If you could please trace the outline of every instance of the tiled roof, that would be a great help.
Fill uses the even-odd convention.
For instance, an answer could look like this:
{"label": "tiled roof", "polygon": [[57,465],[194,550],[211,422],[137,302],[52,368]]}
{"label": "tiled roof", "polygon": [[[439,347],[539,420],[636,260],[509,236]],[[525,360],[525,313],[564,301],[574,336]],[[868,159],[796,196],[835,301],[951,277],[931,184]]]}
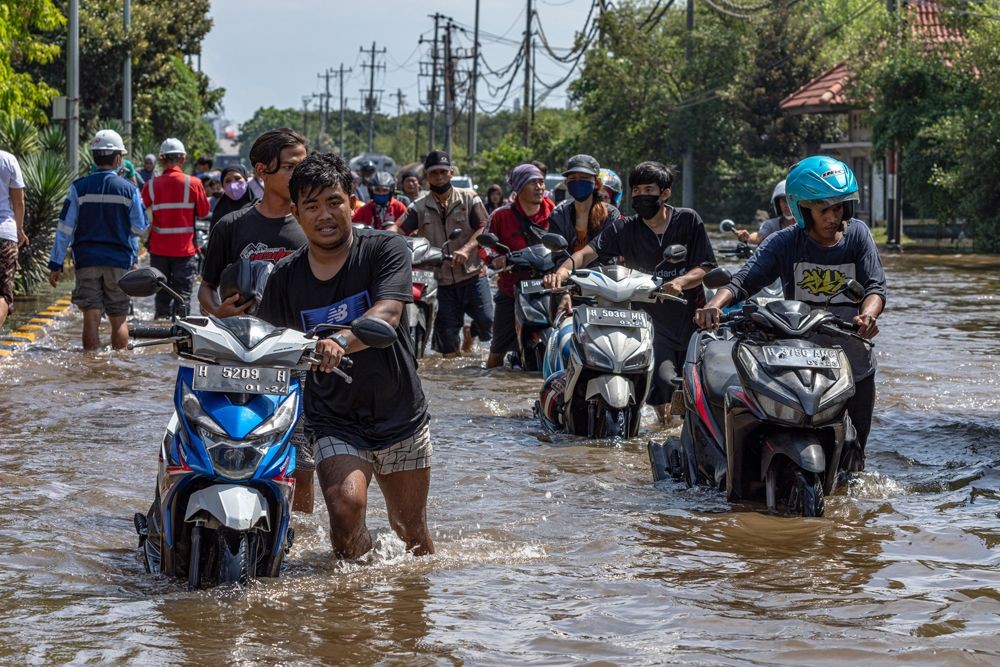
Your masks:
{"label": "tiled roof", "polygon": [[[778,107],[787,114],[843,111],[851,108],[845,92],[845,87],[852,74],[846,63],[842,62],[812,80],[784,99]],[[913,0],[904,4],[913,36],[923,39],[927,51],[933,50],[942,45],[967,41],[961,31],[942,22],[938,5],[928,0]]]}
{"label": "tiled roof", "polygon": [[807,113],[842,110],[849,108],[845,93],[845,86],[851,74],[846,63],[840,63],[812,80],[787,97],[780,103],[779,108],[786,113]]}

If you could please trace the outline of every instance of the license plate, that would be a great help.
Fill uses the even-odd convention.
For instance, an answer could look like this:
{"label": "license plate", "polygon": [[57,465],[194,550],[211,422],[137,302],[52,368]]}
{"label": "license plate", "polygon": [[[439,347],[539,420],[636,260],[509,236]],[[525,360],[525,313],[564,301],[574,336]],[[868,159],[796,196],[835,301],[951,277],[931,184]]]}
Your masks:
{"label": "license plate", "polygon": [[520,289],[523,294],[533,294],[538,293],[544,290],[543,282],[542,279],[528,279],[520,282]]}
{"label": "license plate", "polygon": [[840,368],[839,353],[838,349],[824,348],[804,348],[785,346],[763,346],[766,364],[773,367],[804,368]]}
{"label": "license plate", "polygon": [[416,284],[428,285],[434,278],[434,273],[429,271],[421,270],[414,270],[412,273],[412,282]]}
{"label": "license plate", "polygon": [[193,390],[232,393],[288,395],[291,370],[282,368],[258,367],[196,364],[194,368]]}
{"label": "license plate", "polygon": [[613,326],[631,328],[640,328],[646,326],[646,314],[641,311],[637,311],[621,309],[610,309],[598,307],[585,308],[584,315],[584,322],[588,324],[593,324],[605,326]]}

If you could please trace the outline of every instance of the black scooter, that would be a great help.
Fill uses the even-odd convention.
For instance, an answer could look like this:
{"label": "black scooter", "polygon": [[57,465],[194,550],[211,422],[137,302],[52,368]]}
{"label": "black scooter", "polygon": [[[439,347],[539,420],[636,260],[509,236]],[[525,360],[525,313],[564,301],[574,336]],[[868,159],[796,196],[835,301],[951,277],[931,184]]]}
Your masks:
{"label": "black scooter", "polygon": [[515,287],[515,327],[521,367],[528,372],[541,372],[545,356],[546,344],[552,329],[555,303],[550,292],[543,287],[542,279],[570,255],[564,250],[557,249],[559,240],[565,247],[565,241],[557,234],[543,233],[540,243],[513,252],[492,233],[484,233],[477,237],[478,244],[506,256],[507,266],[502,271],[528,272],[529,277],[518,282]]}
{"label": "black scooter", "polygon": [[[826,495],[834,492],[843,448],[855,446],[854,429],[845,409],[855,390],[851,365],[842,347],[824,347],[809,339],[816,333],[858,338],[852,323],[841,320],[827,310],[811,307],[799,301],[781,300],[761,305],[747,303],[741,311],[724,314],[720,332],[698,332],[691,337],[684,368],[682,397],[683,405],[674,405],[673,413],[685,415],[681,437],[647,445],[655,481],[671,477],[688,485],[703,484],[724,490],[730,503],[764,499],[768,511],[807,516],[823,516]],[[703,284],[716,290],[730,282],[729,271],[719,268],[706,275]],[[850,279],[841,291],[857,303],[864,298],[864,287]]]}

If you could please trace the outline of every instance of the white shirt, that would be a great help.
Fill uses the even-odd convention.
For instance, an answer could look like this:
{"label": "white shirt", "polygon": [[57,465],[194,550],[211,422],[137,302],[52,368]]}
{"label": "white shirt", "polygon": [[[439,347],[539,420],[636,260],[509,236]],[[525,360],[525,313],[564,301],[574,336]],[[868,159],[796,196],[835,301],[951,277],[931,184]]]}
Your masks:
{"label": "white shirt", "polygon": [[10,189],[24,189],[23,178],[19,164],[15,156],[7,152],[0,150],[0,239],[18,241],[17,230],[13,209],[10,199]]}

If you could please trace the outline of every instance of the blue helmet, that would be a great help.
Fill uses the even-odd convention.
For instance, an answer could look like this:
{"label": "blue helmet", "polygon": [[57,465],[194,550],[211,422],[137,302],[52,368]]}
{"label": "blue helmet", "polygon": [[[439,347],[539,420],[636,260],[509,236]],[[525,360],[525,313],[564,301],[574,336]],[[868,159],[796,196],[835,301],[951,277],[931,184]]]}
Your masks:
{"label": "blue helmet", "polygon": [[599,172],[598,178],[602,181],[604,188],[610,191],[610,202],[617,207],[621,201],[622,195],[622,183],[620,178],[617,173],[610,169],[602,168]]}
{"label": "blue helmet", "polygon": [[798,226],[805,229],[806,225],[805,215],[800,206],[801,202],[821,202],[828,206],[844,203],[843,219],[846,221],[853,217],[855,202],[859,201],[858,185],[854,175],[848,166],[837,159],[827,156],[811,156],[800,161],[792,167],[785,181],[785,196]]}

